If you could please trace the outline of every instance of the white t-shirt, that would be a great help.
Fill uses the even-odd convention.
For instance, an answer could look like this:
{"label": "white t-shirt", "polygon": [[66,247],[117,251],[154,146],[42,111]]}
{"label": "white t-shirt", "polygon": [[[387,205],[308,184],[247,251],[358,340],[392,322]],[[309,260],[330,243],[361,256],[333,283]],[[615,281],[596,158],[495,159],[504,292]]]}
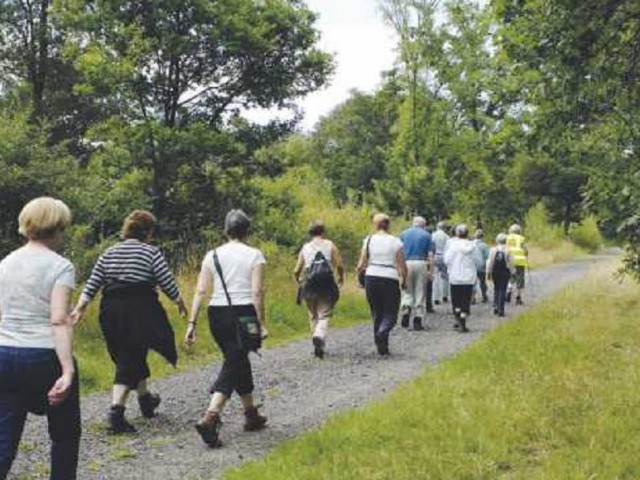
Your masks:
{"label": "white t-shirt", "polygon": [[324,239],[319,241],[311,241],[305,244],[302,248],[301,253],[303,257],[305,268],[309,268],[313,262],[318,252],[321,251],[330,265],[332,261],[333,242],[329,240]]}
{"label": "white t-shirt", "polygon": [[[260,250],[251,247],[243,243],[231,241],[216,249],[217,254],[231,300],[233,305],[249,305],[253,304],[251,279],[253,268],[257,265],[266,263],[265,257]],[[222,284],[216,271],[213,259],[213,250],[204,255],[203,267],[211,273],[213,280],[213,294],[209,306],[229,306]]]}
{"label": "white t-shirt", "polygon": [[[377,234],[371,235],[369,245],[369,253],[366,272],[366,276],[371,276],[380,277],[398,280],[399,276],[397,269],[397,254],[403,247],[403,243],[399,238],[386,233]],[[366,251],[368,239],[368,237],[363,240],[363,251]]]}
{"label": "white t-shirt", "polygon": [[0,262],[0,345],[23,348],[37,348],[54,349],[50,320],[50,305],[52,290],[57,286],[65,286],[71,289],[75,288],[75,269],[69,260],[48,249],[39,249],[24,247],[11,253]]}

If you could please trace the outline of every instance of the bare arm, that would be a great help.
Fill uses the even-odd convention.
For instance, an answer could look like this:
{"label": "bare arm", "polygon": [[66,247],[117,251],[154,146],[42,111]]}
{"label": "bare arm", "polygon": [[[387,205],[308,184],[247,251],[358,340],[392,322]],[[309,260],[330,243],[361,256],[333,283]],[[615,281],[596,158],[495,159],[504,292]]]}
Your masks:
{"label": "bare arm", "polygon": [[362,248],[360,256],[356,268],[358,272],[360,272],[366,268],[368,262],[367,253],[365,248]]}
{"label": "bare arm", "polygon": [[406,284],[406,280],[408,276],[408,271],[404,253],[403,249],[400,249],[396,254],[397,268],[399,273],[401,277],[401,283],[403,286]]}
{"label": "bare arm", "polygon": [[295,281],[300,284],[300,276],[303,270],[304,266],[304,260],[303,256],[302,251],[301,251],[298,257],[298,259],[295,267],[293,272]]}
{"label": "bare arm", "polygon": [[340,251],[335,244],[332,244],[332,261],[334,268],[338,275],[338,284],[343,286],[344,282],[344,265],[342,256]]}
{"label": "bare arm", "polygon": [[197,320],[202,303],[203,297],[205,297],[209,291],[212,283],[211,273],[203,264],[198,276],[196,288],[193,296],[187,331],[185,338],[186,345],[191,345],[195,343],[196,339],[196,330]]}
{"label": "bare arm", "polygon": [[50,322],[55,351],[61,367],[62,373],[48,394],[49,402],[53,405],[57,405],[63,402],[69,394],[75,373],[72,351],[73,327],[73,323],[70,312],[72,288],[59,285],[54,287],[51,295],[50,304]]}
{"label": "bare arm", "polygon": [[257,313],[258,320],[265,331],[266,331],[266,323],[264,299],[265,295],[264,278],[264,264],[258,264],[253,267],[251,283],[252,287],[252,300]]}

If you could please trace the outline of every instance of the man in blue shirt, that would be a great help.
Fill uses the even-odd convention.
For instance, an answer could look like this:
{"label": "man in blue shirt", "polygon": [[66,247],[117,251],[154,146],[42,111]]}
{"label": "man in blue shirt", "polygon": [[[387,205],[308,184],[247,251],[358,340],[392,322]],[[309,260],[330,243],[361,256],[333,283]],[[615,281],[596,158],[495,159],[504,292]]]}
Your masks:
{"label": "man in blue shirt", "polygon": [[415,331],[424,330],[422,321],[425,315],[426,299],[426,282],[431,270],[432,254],[433,249],[431,236],[426,230],[426,220],[422,217],[414,217],[413,226],[404,231],[400,237],[404,246],[404,253],[407,263],[408,275],[402,301],[402,316],[401,323],[404,328],[408,328],[413,314],[413,327]]}

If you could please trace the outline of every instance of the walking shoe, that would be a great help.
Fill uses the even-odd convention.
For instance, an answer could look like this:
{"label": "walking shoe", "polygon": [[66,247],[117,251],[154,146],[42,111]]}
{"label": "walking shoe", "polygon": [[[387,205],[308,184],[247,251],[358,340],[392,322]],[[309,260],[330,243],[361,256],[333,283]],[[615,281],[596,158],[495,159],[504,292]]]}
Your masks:
{"label": "walking shoe", "polygon": [[257,431],[263,429],[267,421],[266,417],[259,414],[257,407],[249,407],[244,411],[245,418],[244,431],[247,432]]}
{"label": "walking shoe", "polygon": [[489,299],[488,301],[488,297],[484,296],[482,299],[482,303],[484,304],[488,303]]}
{"label": "walking shoe", "polygon": [[219,434],[222,423],[218,413],[207,410],[195,426],[196,430],[201,437],[205,444],[212,448],[216,448],[222,445],[219,439]]}
{"label": "walking shoe", "polygon": [[434,310],[433,306],[428,306],[426,311],[428,312],[426,313],[432,313],[432,314],[436,313],[435,308]]}
{"label": "walking shoe", "polygon": [[120,405],[113,405],[109,411],[107,421],[107,432],[114,435],[126,433],[135,433],[136,431],[135,427],[128,422],[124,417],[125,407]]}
{"label": "walking shoe", "polygon": [[161,403],[161,399],[159,395],[148,392],[144,395],[138,397],[138,401],[141,413],[146,418],[153,418],[155,415],[155,411],[160,404]]}
{"label": "walking shoe", "polygon": [[401,325],[403,328],[407,328],[409,327],[410,317],[410,313],[406,313],[408,314],[403,314],[401,320]]}
{"label": "walking shoe", "polygon": [[322,359],[324,355],[324,341],[319,337],[314,337],[313,336],[312,341],[314,348],[314,353],[315,357]]}
{"label": "walking shoe", "polygon": [[494,315],[498,315],[499,313],[499,311],[497,307],[494,307],[493,309],[493,313]]}
{"label": "walking shoe", "polygon": [[459,330],[461,333],[465,333],[469,331],[466,326],[466,314],[462,313],[461,312],[459,319],[460,327],[459,325]]}
{"label": "walking shoe", "polygon": [[505,317],[505,313],[506,312],[502,311],[498,313],[498,316],[501,317]]}
{"label": "walking shoe", "polygon": [[434,303],[435,305],[439,305],[442,303],[438,300],[435,300]]}
{"label": "walking shoe", "polygon": [[413,330],[416,331],[424,331],[425,329],[422,322],[422,318],[418,317],[415,317],[413,323]]}
{"label": "walking shoe", "polygon": [[516,305],[524,305],[524,304],[521,297],[519,296],[517,296],[516,299]]}
{"label": "walking shoe", "polygon": [[505,298],[506,303],[511,303],[512,292],[508,291]]}
{"label": "walking shoe", "polygon": [[448,297],[443,297],[443,303],[448,303]]}

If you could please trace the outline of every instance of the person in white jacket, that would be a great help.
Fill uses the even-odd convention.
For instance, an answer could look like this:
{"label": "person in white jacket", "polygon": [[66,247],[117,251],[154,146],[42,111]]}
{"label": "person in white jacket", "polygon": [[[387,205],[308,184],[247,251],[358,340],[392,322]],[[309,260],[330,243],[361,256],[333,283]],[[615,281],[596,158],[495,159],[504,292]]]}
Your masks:
{"label": "person in white jacket", "polygon": [[483,261],[481,254],[476,246],[468,239],[469,231],[466,225],[462,224],[455,229],[456,237],[449,240],[444,256],[444,261],[448,272],[453,310],[456,321],[455,328],[462,332],[468,332],[466,323],[469,315],[474,286],[477,279],[477,271]]}

